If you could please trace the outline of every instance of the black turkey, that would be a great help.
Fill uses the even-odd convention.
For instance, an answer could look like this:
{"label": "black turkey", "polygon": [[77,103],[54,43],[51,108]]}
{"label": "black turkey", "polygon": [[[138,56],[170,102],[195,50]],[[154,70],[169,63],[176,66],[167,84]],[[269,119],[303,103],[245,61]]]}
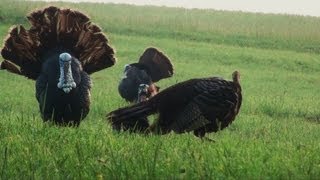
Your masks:
{"label": "black turkey", "polygon": [[22,26],[13,27],[5,41],[1,54],[5,60],[1,63],[1,69],[5,69],[13,73],[25,76],[36,81],[36,97],[38,101],[41,114],[44,121],[51,120],[58,124],[70,124],[79,125],[80,121],[86,117],[89,111],[91,82],[89,75],[95,72],[114,65],[115,61],[114,52],[113,48],[109,46],[108,40],[99,27],[91,23],[88,17],[80,12],[69,9],[61,9],[51,6],[46,8],[32,12],[27,18],[31,24],[31,28],[27,30]]}
{"label": "black turkey", "polygon": [[[120,124],[113,124],[113,129],[119,131],[121,130],[126,131],[140,133],[145,133],[147,130],[149,126],[149,122],[148,121],[147,116],[142,116],[144,117],[139,117],[132,121],[126,121]],[[145,84],[140,84],[138,88],[137,102],[136,103],[142,102],[147,100],[150,94],[149,93],[149,85]]]}
{"label": "black turkey", "polygon": [[164,78],[172,77],[173,73],[173,66],[171,62],[168,57],[158,50],[158,49],[150,47],[151,48],[147,48],[140,58],[138,63],[126,64],[124,71],[124,76],[119,83],[118,90],[121,97],[130,102],[136,102],[137,100],[138,89],[140,84],[145,84],[149,85],[147,98],[154,96],[160,89],[154,83]]}
{"label": "black turkey", "polygon": [[196,136],[201,138],[205,137],[205,133],[216,132],[226,127],[234,120],[240,109],[242,100],[241,87],[239,82],[240,76],[236,70],[232,75],[233,80],[229,81],[216,77],[193,79],[176,84],[160,92],[148,100],[123,108],[110,112],[107,116],[108,121],[114,126],[121,126],[121,124],[133,121],[139,118],[148,116],[155,113],[159,113],[158,120],[148,128],[149,132],[160,134],[165,134],[171,131],[178,133],[188,132],[193,131]]}

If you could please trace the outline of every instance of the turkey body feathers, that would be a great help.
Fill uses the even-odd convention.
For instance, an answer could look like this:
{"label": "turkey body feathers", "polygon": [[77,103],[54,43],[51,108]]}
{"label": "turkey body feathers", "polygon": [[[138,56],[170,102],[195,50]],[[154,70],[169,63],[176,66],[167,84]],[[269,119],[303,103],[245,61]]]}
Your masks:
{"label": "turkey body feathers", "polygon": [[242,99],[240,83],[225,80],[215,77],[211,78],[193,79],[176,84],[162,91],[148,100],[129,107],[121,108],[112,112],[107,115],[108,120],[113,124],[130,121],[139,117],[147,116],[155,113],[159,113],[159,119],[149,128],[151,132],[166,134],[172,130],[178,133],[193,131],[200,137],[204,136],[204,132],[215,132],[226,127],[234,120],[236,115],[238,114]]}
{"label": "turkey body feathers", "polygon": [[80,121],[86,117],[89,111],[90,103],[90,97],[91,81],[89,75],[83,71],[80,63],[77,59],[73,59],[71,63],[72,75],[75,82],[77,86],[70,91],[69,93],[65,93],[62,89],[57,88],[57,81],[59,78],[59,61],[56,60],[59,53],[53,53],[52,57],[48,58],[46,62],[43,65],[41,74],[38,77],[36,81],[36,97],[39,103],[39,107],[42,117],[44,121],[52,120],[58,124],[69,124],[79,125]]}
{"label": "turkey body feathers", "polygon": [[152,81],[145,68],[141,65],[137,63],[133,63],[135,64],[131,64],[125,69],[124,76],[120,82],[118,88],[118,89],[120,96],[130,102],[133,102],[137,100],[138,90],[140,84],[148,84],[148,85],[152,84]]}

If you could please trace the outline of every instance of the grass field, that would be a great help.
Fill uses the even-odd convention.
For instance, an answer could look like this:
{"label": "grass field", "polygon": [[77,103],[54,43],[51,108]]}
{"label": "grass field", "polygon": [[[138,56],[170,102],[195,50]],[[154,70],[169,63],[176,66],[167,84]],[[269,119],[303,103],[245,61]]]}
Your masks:
{"label": "grass field", "polygon": [[[320,173],[320,18],[311,17],[202,10],[188,10],[177,8],[151,7],[141,7],[122,5],[52,3],[52,5],[75,8],[89,15],[95,23],[102,27],[116,51],[117,63],[114,67],[93,74],[92,104],[90,113],[78,128],[61,128],[43,123],[40,117],[33,81],[4,71],[0,71],[0,179],[209,179],[319,179]],[[144,50],[150,46],[158,47],[170,57],[175,66],[175,74],[172,78],[164,80],[159,83],[162,89],[181,81],[196,77],[221,76],[230,80],[233,70],[240,70],[243,93],[243,105],[239,115],[231,126],[220,132],[208,135],[217,143],[203,142],[190,134],[158,136],[145,136],[134,134],[113,132],[105,118],[105,113],[128,104],[118,95],[117,88],[123,67],[126,63],[135,62]],[[45,7],[46,3],[2,0],[0,4],[0,40],[5,37],[12,24],[23,24],[27,26],[26,14],[35,8]]]}

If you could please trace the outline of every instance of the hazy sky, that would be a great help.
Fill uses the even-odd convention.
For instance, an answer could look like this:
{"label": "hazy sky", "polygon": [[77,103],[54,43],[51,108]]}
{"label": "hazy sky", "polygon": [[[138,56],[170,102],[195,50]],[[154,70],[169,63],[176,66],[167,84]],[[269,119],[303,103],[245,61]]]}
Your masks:
{"label": "hazy sky", "polygon": [[[110,3],[108,2],[117,3],[122,3],[140,5],[152,5],[174,7],[197,8],[209,8],[223,10],[237,10],[253,12],[276,13],[298,14],[303,15],[320,16],[320,0],[64,0],[62,1],[81,2],[103,2]],[[48,1],[58,1],[56,0],[45,0]]]}

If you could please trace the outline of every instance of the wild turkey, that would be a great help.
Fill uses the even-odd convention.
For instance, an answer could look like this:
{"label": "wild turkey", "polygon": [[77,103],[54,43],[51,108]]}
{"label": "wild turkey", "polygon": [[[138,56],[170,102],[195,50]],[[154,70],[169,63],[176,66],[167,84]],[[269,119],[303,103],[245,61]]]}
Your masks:
{"label": "wild turkey", "polygon": [[130,102],[136,102],[137,100],[138,89],[140,84],[146,84],[149,86],[147,98],[154,96],[160,89],[154,83],[164,78],[172,77],[173,73],[173,66],[171,62],[168,57],[161,52],[155,48],[152,47],[145,50],[145,51],[140,58],[138,63],[126,64],[124,71],[124,75],[119,84],[118,89],[120,96]]}
{"label": "wild turkey", "polygon": [[13,73],[25,76],[36,81],[36,97],[38,101],[41,114],[44,121],[52,120],[58,124],[72,124],[79,125],[80,121],[86,117],[89,111],[91,82],[89,75],[95,72],[114,65],[115,61],[114,52],[113,48],[109,46],[108,40],[97,25],[92,24],[87,16],[80,12],[69,9],[61,9],[51,6],[41,10],[37,10],[26,16],[31,24],[31,28],[27,30],[22,26],[16,26],[12,28],[4,44],[1,54],[5,60],[1,63],[1,69],[5,69]]}
{"label": "wild turkey", "polygon": [[[113,125],[113,129],[120,131],[122,129],[123,131],[138,132],[146,132],[149,126],[148,118],[145,116],[137,118],[135,120],[131,121],[127,121],[120,124],[115,124]],[[145,84],[140,84],[138,88],[137,102],[136,103],[142,102],[147,100],[149,95],[149,85]]]}
{"label": "wild turkey", "polygon": [[241,88],[239,80],[241,75],[236,71],[232,74],[233,81],[229,81],[216,77],[197,79],[193,79],[176,84],[160,92],[148,100],[136,104],[128,107],[123,108],[110,112],[107,116],[108,121],[114,126],[121,126],[121,124],[129,122],[139,118],[140,117],[145,117],[155,113],[159,113],[159,117],[157,121],[148,128],[150,132],[154,133],[165,134],[170,132],[171,130],[177,133],[180,133],[193,131],[196,136],[201,138],[205,136],[205,133],[214,132],[225,128],[234,120],[240,109],[242,100]]}

